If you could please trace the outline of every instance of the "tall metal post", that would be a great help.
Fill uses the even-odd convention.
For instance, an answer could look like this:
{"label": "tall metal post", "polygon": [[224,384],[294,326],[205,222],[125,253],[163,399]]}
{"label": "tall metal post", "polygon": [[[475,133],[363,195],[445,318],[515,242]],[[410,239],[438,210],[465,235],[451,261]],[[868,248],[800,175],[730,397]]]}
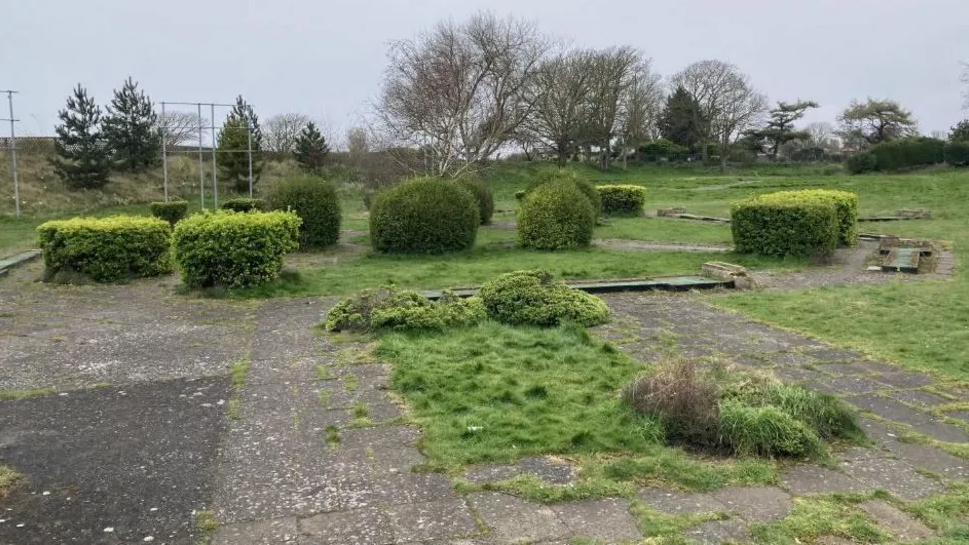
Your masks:
{"label": "tall metal post", "polygon": [[199,164],[200,186],[200,191],[201,207],[203,211],[205,208],[204,188],[205,188],[203,167],[204,167],[202,146],[203,128],[201,103],[197,104],[198,112],[198,150]]}
{"label": "tall metal post", "polygon": [[217,171],[216,152],[216,146],[215,117],[215,103],[210,104],[211,118],[210,124],[211,130],[211,144],[212,166],[212,176],[213,188],[214,208],[218,209],[219,205],[218,200]]}
{"label": "tall metal post", "polygon": [[252,149],[252,128],[247,121],[247,143],[248,165],[248,175],[249,197],[253,198],[253,180]]}
{"label": "tall metal post", "polygon": [[11,90],[7,90],[9,111],[10,133],[11,153],[14,192],[16,215],[17,220],[21,219],[21,205],[19,191],[18,166],[17,164],[16,147],[15,124],[16,120],[14,116],[13,102],[12,95],[16,92]]}
{"label": "tall metal post", "polygon": [[160,125],[161,131],[162,151],[163,159],[163,182],[165,203],[169,201],[168,186],[167,150],[166,135],[165,126],[168,121],[166,117],[166,107],[165,102],[161,102],[161,121]]}

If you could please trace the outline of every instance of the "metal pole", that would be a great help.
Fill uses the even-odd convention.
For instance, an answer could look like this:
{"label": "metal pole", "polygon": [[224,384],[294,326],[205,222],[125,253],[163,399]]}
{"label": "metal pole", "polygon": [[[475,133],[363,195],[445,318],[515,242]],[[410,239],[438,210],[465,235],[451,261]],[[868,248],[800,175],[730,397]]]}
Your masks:
{"label": "metal pole", "polygon": [[165,202],[169,202],[168,187],[167,149],[166,140],[165,124],[168,122],[166,116],[166,106],[165,102],[161,102],[161,136],[162,144],[163,166],[163,182]]}
{"label": "metal pole", "polygon": [[16,214],[17,220],[21,219],[21,206],[19,192],[18,167],[17,164],[15,126],[15,121],[12,96],[14,91],[7,91],[9,108],[10,124],[10,131],[11,153],[14,191]]}
{"label": "metal pole", "polygon": [[197,103],[198,113],[198,150],[199,164],[200,186],[200,191],[201,207],[203,211],[205,208],[204,188],[205,186],[204,182],[203,157],[202,146],[203,128],[201,103]]}
{"label": "metal pole", "polygon": [[248,164],[248,174],[249,196],[251,198],[253,197],[253,193],[252,152],[252,128],[247,121],[247,142]]}
{"label": "metal pole", "polygon": [[210,104],[211,119],[210,124],[211,129],[212,173],[214,206],[214,208],[218,209],[218,197],[217,174],[216,149],[215,115],[215,103]]}

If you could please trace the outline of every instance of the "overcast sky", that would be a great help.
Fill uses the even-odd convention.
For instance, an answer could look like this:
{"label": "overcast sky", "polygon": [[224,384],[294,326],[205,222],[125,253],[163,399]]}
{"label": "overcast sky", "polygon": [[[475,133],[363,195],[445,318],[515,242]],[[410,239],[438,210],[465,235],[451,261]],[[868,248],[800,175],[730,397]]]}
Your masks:
{"label": "overcast sky", "polygon": [[240,92],[253,104],[262,120],[276,113],[297,112],[324,119],[337,138],[363,116],[380,83],[388,41],[412,36],[443,18],[461,19],[481,8],[534,20],[543,31],[581,46],[633,45],[654,59],[654,69],[667,76],[694,61],[713,57],[737,64],[771,100],[815,99],[822,106],[806,121],[831,120],[854,98],[885,97],[897,100],[913,111],[923,133],[947,129],[968,114],[961,110],[959,60],[969,60],[969,0],[620,0],[609,2],[570,0],[378,0],[343,2],[320,0],[280,0],[253,2],[222,0],[167,0],[163,2],[124,0],[0,0],[0,88],[19,89],[15,104],[22,134],[52,134],[57,112],[76,83],[84,83],[102,105],[109,100],[111,91],[130,75],[157,101],[232,101]]}

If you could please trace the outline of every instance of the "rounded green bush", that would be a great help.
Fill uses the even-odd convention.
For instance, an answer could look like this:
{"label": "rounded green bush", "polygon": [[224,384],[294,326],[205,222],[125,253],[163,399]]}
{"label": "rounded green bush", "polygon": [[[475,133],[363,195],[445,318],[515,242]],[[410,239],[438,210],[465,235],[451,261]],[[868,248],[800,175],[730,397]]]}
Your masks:
{"label": "rounded green bush", "polygon": [[489,186],[486,180],[465,178],[459,178],[457,183],[471,193],[475,199],[479,208],[480,224],[485,225],[490,224],[494,211],[494,199]]}
{"label": "rounded green bush", "polygon": [[326,247],[337,243],[340,235],[340,228],[342,217],[339,199],[336,188],[333,184],[317,177],[297,177],[282,181],[273,190],[269,198],[269,203],[274,210],[292,210],[302,219],[301,234],[301,247]]}
{"label": "rounded green bush", "polygon": [[178,223],[173,233],[175,259],[186,285],[195,288],[221,287],[240,288],[257,285],[277,278],[283,266],[283,259],[286,254],[298,248],[300,219],[294,212],[261,212],[239,213],[227,211],[198,213]]}
{"label": "rounded green bush", "polygon": [[577,187],[588,200],[593,209],[595,220],[601,216],[603,209],[603,205],[601,197],[595,185],[575,172],[567,169],[558,169],[542,171],[531,180],[525,190],[525,194],[522,198],[535,189],[545,184],[557,182],[570,182],[576,185]]}
{"label": "rounded green bush", "polygon": [[153,202],[149,204],[149,209],[152,216],[167,221],[172,227],[180,220],[187,216],[188,208],[188,202],[183,200],[176,200],[167,202]]}
{"label": "rounded green bush", "polygon": [[592,206],[575,183],[567,182],[555,182],[541,185],[528,193],[522,202],[517,214],[517,239],[522,247],[543,250],[553,250],[584,247],[591,243],[596,217]]}
{"label": "rounded green bush", "polygon": [[875,171],[877,167],[877,159],[873,154],[866,152],[862,153],[858,153],[848,158],[846,162],[846,168],[850,174],[860,174]]}
{"label": "rounded green bush", "polygon": [[480,299],[476,297],[463,299],[446,290],[438,301],[434,302],[414,291],[402,290],[390,286],[372,290],[365,290],[351,297],[339,301],[327,314],[323,325],[327,331],[372,331],[384,328],[399,330],[434,330],[441,331],[452,328],[472,326],[485,320],[486,313]]}
{"label": "rounded green bush", "polygon": [[37,228],[39,244],[43,254],[45,269],[44,278],[57,282],[72,282],[79,278],[74,275],[81,275],[81,279],[104,283],[123,281],[134,278],[155,276],[171,272],[171,228],[168,222],[155,218],[128,216],[116,216],[104,218],[75,218],[68,220],[48,221]]}
{"label": "rounded green bush", "polygon": [[587,293],[571,288],[563,282],[555,280],[551,272],[544,270],[508,272],[483,285],[480,290],[479,295],[490,318],[507,324],[516,325],[554,326],[564,322],[574,322],[587,326],[602,324],[608,321],[610,313],[608,306],[600,299]]}
{"label": "rounded green bush", "polygon": [[220,206],[221,209],[237,212],[266,211],[269,209],[268,203],[262,199],[246,197],[238,197],[225,200]]}
{"label": "rounded green bush", "polygon": [[478,204],[470,192],[455,183],[435,178],[418,178],[405,181],[378,194],[372,204],[370,215],[370,231],[373,248],[379,252],[405,254],[432,254],[468,250],[474,245],[480,220]]}

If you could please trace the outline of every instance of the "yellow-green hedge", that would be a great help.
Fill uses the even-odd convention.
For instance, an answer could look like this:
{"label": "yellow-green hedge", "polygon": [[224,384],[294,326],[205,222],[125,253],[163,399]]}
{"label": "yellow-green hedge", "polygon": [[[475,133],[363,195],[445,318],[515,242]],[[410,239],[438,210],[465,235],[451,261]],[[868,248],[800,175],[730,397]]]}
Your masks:
{"label": "yellow-green hedge", "polygon": [[298,249],[301,219],[294,212],[255,212],[241,213],[228,211],[199,213],[179,222],[174,229],[174,247],[175,259],[185,284],[191,287],[214,287],[241,288],[260,284],[277,278],[282,268],[284,255]]}
{"label": "yellow-green hedge", "polygon": [[633,185],[603,185],[597,187],[598,192],[602,203],[602,210],[604,214],[641,214],[645,205],[646,193],[646,188],[641,186]]}
{"label": "yellow-green hedge", "polygon": [[104,218],[78,218],[45,222],[37,228],[39,243],[42,250],[45,266],[45,278],[54,280],[59,273],[78,274],[83,275],[96,282],[109,283],[140,277],[149,277],[171,272],[170,241],[171,228],[168,222],[155,218],[128,216],[116,216]]}
{"label": "yellow-green hedge", "polygon": [[784,192],[757,196],[744,201],[733,203],[731,210],[731,224],[735,249],[738,253],[752,253],[778,257],[823,255],[832,253],[837,247],[839,236],[839,223],[837,207],[831,200],[797,192]]}
{"label": "yellow-green hedge", "polygon": [[782,196],[808,197],[828,201],[834,204],[838,215],[839,227],[839,243],[846,246],[853,246],[857,244],[858,232],[858,208],[859,200],[857,194],[845,191],[816,189],[808,189],[808,190],[788,191],[772,193],[771,195]]}
{"label": "yellow-green hedge", "polygon": [[589,246],[592,239],[596,216],[592,205],[577,184],[567,181],[556,181],[538,186],[525,196],[517,213],[517,240],[522,247],[543,250],[556,250]]}

